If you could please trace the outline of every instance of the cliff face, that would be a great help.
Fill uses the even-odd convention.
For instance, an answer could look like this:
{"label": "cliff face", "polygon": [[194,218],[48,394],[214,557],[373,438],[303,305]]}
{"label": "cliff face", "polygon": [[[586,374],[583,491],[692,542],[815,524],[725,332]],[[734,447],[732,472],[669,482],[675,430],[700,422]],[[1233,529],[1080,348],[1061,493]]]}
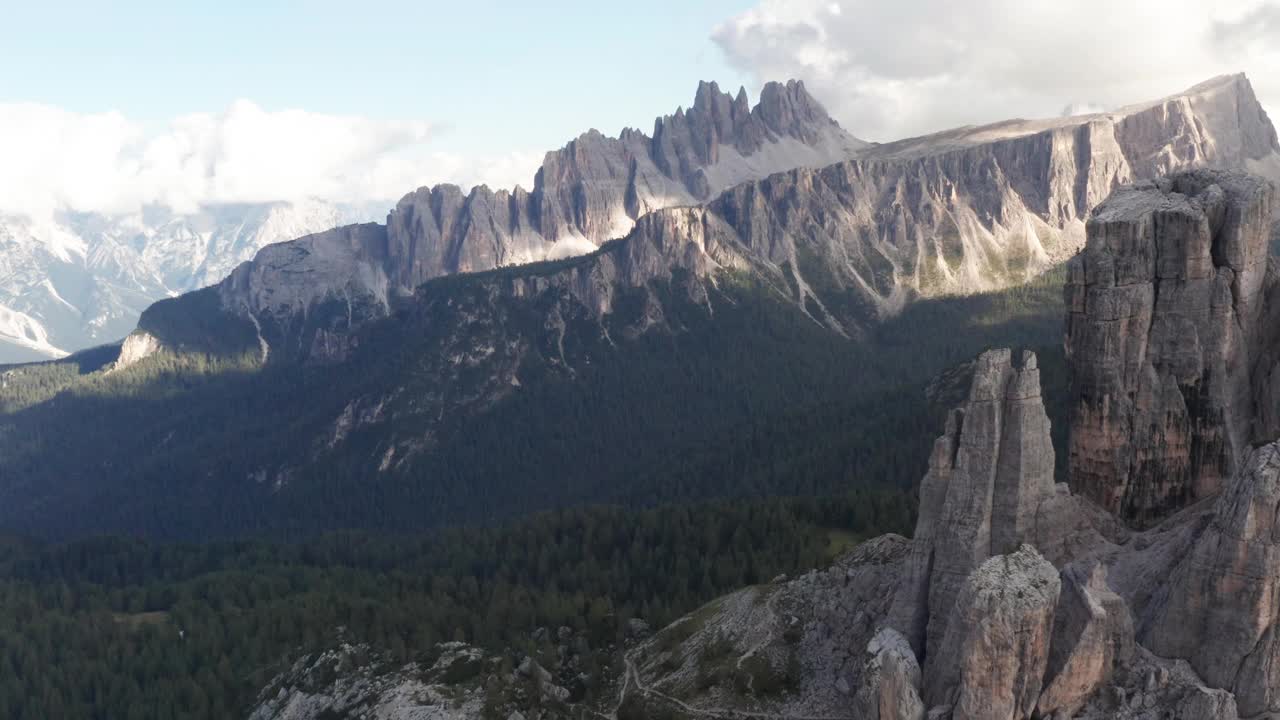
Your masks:
{"label": "cliff face", "polygon": [[[891,717],[920,717],[914,706],[900,700],[921,697],[930,718],[1130,717],[1188,717],[1234,720],[1280,710],[1280,645],[1274,638],[1280,618],[1275,606],[1279,530],[1274,529],[1280,485],[1280,442],[1248,451],[1214,505],[1189,509],[1153,529],[1134,534],[1111,523],[1087,501],[1050,484],[1051,476],[1035,465],[1007,463],[1008,439],[1053,464],[1037,443],[1049,441],[1031,356],[1025,356],[1021,372],[1009,364],[1009,351],[990,351],[978,359],[968,401],[951,414],[921,489],[921,512],[910,551],[901,562],[896,585],[887,581],[881,592],[895,598],[871,623],[904,631],[925,670],[915,675],[899,656],[887,664],[881,645],[866,648],[871,657],[856,684],[858,697],[893,698],[892,706],[910,709]],[[996,408],[1018,407],[1030,422],[992,421],[991,400]],[[996,483],[972,483],[975,468],[977,477],[1008,475],[1003,491],[991,492]],[[1217,176],[1228,195],[1249,177]],[[1180,188],[1195,188],[1201,173],[1172,180]],[[993,541],[1002,535],[1023,545],[1014,551]],[[1002,516],[1000,497],[1021,507]]]}
{"label": "cliff face", "polygon": [[735,187],[711,204],[757,254],[796,273],[795,298],[848,330],[898,310],[913,297],[971,293],[1022,283],[1074,254],[1085,242],[1084,222],[1093,208],[1119,185],[1184,169],[1207,166],[1262,170],[1280,179],[1280,151],[1275,132],[1243,75],[1215,79],[1168,99],[1102,114],[1045,121],[1013,121],[865,148],[850,160],[821,169],[801,168]]}
{"label": "cliff face", "polygon": [[1253,452],[1216,505],[1211,524],[1169,582],[1165,599],[1154,609],[1143,633],[1142,642],[1160,656],[1188,659],[1210,685],[1233,691],[1241,714],[1247,716],[1280,710],[1280,610],[1274,600],[1280,590],[1280,524],[1276,523],[1280,506],[1280,446],[1272,443]]}
{"label": "cliff face", "polygon": [[225,307],[239,314],[274,315],[269,296],[363,306],[374,312],[433,277],[582,254],[614,237],[644,237],[652,228],[638,219],[701,204],[716,219],[704,221],[728,242],[745,247],[754,264],[785,280],[779,287],[817,321],[845,335],[855,335],[919,297],[970,293],[1020,284],[1069,257],[1085,243],[1084,217],[1118,185],[1173,170],[1210,165],[1275,171],[1280,165],[1275,133],[1243,76],[1219,78],[1167,99],[1104,114],[1042,121],[1015,121],[875,146],[865,146],[836,126],[799,83],[767,86],[755,108],[704,83],[691,109],[657,121],[653,138],[632,130],[615,139],[591,132],[547,156],[532,192],[473,189],[468,195],[452,185],[420,190],[402,199],[383,230],[332,231],[295,242],[302,249],[267,248],[246,270],[278,285],[249,292],[235,277],[223,285]]}
{"label": "cliff face", "polygon": [[[344,227],[264,249],[255,262],[243,264],[216,289],[223,309],[232,315],[246,318],[255,326],[265,361],[272,347],[281,349],[274,357],[326,362],[344,360],[357,328],[371,320],[386,316],[404,291],[388,268],[390,235],[382,225],[371,224]],[[479,282],[505,299],[533,298],[549,290],[581,307],[597,321],[613,311],[615,296],[681,272],[696,280],[693,287],[720,271],[745,271],[781,289],[786,282],[778,271],[756,260],[724,220],[702,207],[664,209],[641,218],[631,236],[611,243],[589,256],[533,265],[515,272],[495,271]]]}
{"label": "cliff face", "polygon": [[714,83],[701,83],[692,107],[656,120],[652,137],[628,128],[616,139],[591,130],[559,150],[548,153],[534,180],[533,190],[495,191],[480,185],[466,194],[452,184],[420,189],[404,197],[387,218],[392,280],[397,287],[411,289],[432,277],[564,257],[589,251],[608,240],[626,235],[639,217],[665,207],[700,204],[732,185],[797,167],[818,167],[842,160],[866,145],[840,128],[798,82],[766,84],[756,107],[750,107],[744,90],[735,97],[722,93]]}
{"label": "cliff face", "polygon": [[935,671],[926,675],[926,699],[932,707],[951,705],[953,720],[1014,720],[1030,717],[1035,710],[1048,660],[1051,635],[1060,582],[1056,568],[1037,553],[1034,548],[1026,544],[1013,553],[990,558],[967,577],[957,600],[953,621],[949,624],[941,647],[933,654]]}
{"label": "cliff face", "polygon": [[1124,188],[1099,207],[1089,225],[1087,248],[1071,263],[1066,291],[1068,310],[1066,346],[1073,379],[1071,482],[1074,488],[1126,520],[1145,525],[1218,490],[1247,454],[1256,412],[1267,407],[1267,398],[1252,389],[1256,360],[1263,342],[1261,325],[1273,191],[1270,184],[1256,177],[1203,170]]}

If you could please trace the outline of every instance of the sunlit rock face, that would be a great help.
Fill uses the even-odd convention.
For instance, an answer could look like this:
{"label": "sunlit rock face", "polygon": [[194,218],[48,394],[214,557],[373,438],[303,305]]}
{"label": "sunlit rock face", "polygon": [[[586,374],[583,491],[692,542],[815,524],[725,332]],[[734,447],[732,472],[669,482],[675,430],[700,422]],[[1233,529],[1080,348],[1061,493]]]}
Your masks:
{"label": "sunlit rock face", "polygon": [[[916,298],[993,290],[1023,283],[1072,256],[1084,243],[1084,219],[1117,185],[1174,170],[1204,166],[1280,168],[1275,133],[1243,76],[1221,77],[1166,99],[1096,115],[966,128],[884,145],[862,144],[834,123],[799,83],[767,85],[756,107],[702,84],[693,107],[657,121],[653,138],[629,129],[614,139],[592,131],[547,156],[531,191],[462,190],[452,185],[423,188],[405,197],[388,217],[386,236],[351,254],[351,276],[370,278],[368,307],[378,307],[386,294],[403,296],[430,278],[584,254],[612,239],[649,231],[638,221],[647,215],[702,205],[716,218],[707,222],[724,242],[744,246],[755,263],[784,279],[779,288],[818,322],[846,335],[857,335]],[[317,288],[302,293],[345,303],[353,288],[345,280],[326,294],[321,271]],[[233,297],[227,307],[260,315],[251,298]],[[301,256],[289,276],[313,282]],[[681,255],[686,249],[667,245],[663,251]]]}
{"label": "sunlit rock face", "polygon": [[1084,252],[1071,263],[1066,291],[1068,311],[1066,344],[1072,379],[1071,487],[1124,519],[1143,526],[1216,491],[1239,466],[1248,450],[1259,404],[1269,400],[1253,391],[1254,368],[1266,333],[1261,324],[1274,191],[1270,183],[1258,177],[1229,172],[1195,171],[1121,189],[1097,210],[1089,225],[1089,240]]}
{"label": "sunlit rock face", "polygon": [[850,330],[859,323],[894,314],[913,298],[979,292],[1020,284],[1071,257],[1085,244],[1085,221],[1094,207],[1123,184],[1196,167],[1248,168],[1280,179],[1280,149],[1272,126],[1243,75],[1217,78],[1169,98],[1099,114],[1037,121],[1016,120],[867,147],[850,160],[820,169],[798,169],[734,187],[712,204],[754,251],[777,266],[788,265],[796,276],[794,293],[798,301]]}
{"label": "sunlit rock face", "polygon": [[565,257],[589,252],[608,240],[627,235],[639,217],[662,208],[700,204],[733,185],[799,167],[822,167],[848,158],[866,145],[843,130],[798,82],[766,84],[754,109],[741,89],[736,97],[720,91],[715,83],[701,83],[692,106],[656,120],[652,137],[628,127],[616,139],[592,130],[546,156],[535,177],[532,190],[495,191],[481,185],[466,193],[453,184],[421,189],[405,196],[388,217],[392,281],[399,287],[412,288],[432,277]]}

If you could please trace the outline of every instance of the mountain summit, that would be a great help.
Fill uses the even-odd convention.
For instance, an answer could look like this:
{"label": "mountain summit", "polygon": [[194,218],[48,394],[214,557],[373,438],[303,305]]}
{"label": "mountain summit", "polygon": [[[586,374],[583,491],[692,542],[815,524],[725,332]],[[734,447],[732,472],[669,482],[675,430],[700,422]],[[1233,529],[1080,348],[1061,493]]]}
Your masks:
{"label": "mountain summit", "polygon": [[533,190],[494,191],[482,185],[465,194],[455,185],[419,189],[401,199],[387,219],[388,251],[395,264],[390,279],[394,286],[410,289],[433,277],[564,257],[589,251],[608,240],[626,235],[640,216],[665,207],[698,204],[734,185],[798,167],[820,167],[845,159],[866,145],[844,131],[798,81],[765,84],[757,106],[750,108],[744,88],[732,97],[713,83],[700,83],[692,107],[655,120],[652,138],[635,129],[624,129],[616,139],[592,130],[546,156],[534,179]]}

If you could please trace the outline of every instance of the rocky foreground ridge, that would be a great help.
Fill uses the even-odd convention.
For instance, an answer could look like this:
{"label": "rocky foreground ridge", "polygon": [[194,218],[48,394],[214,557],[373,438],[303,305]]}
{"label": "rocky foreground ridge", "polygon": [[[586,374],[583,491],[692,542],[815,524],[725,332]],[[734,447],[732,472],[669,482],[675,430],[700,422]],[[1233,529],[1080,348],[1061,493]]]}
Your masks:
{"label": "rocky foreground ridge", "polygon": [[[636,690],[655,716],[675,708],[679,717],[876,718],[880,720],[1076,718],[1232,719],[1280,710],[1273,676],[1275,611],[1269,599],[1280,581],[1269,549],[1280,484],[1280,443],[1258,448],[1216,502],[1200,503],[1150,530],[1133,530],[1062,484],[1045,486],[1043,474],[1010,472],[1009,448],[1049,448],[1048,424],[1010,417],[1044,412],[1038,398],[1024,393],[1035,374],[1035,357],[999,350],[981,356],[969,400],[953,414],[937,446],[923,490],[915,541],[879,537],[830,570],[751,592],[773,601],[734,596],[715,603],[710,617],[697,617],[699,632],[674,649],[662,639],[672,628],[632,653]],[[731,657],[765,657],[778,671],[792,664],[799,679],[793,691],[770,696],[699,683],[714,638],[729,638]],[[1003,512],[999,498],[1016,498],[1022,510],[1016,517]],[[734,608],[745,601],[754,609],[747,618]]]}
{"label": "rocky foreground ridge", "polygon": [[[668,255],[662,264],[623,272],[622,280],[640,285],[665,278],[663,268],[690,265],[701,237],[740,252],[777,282],[779,290],[822,325],[851,336],[901,309],[914,298],[992,290],[1023,283],[1072,256],[1084,243],[1084,221],[1095,206],[1122,184],[1184,169],[1207,166],[1253,170],[1280,178],[1280,144],[1247,79],[1240,75],[1217,78],[1168,98],[1107,113],[1043,121],[1013,121],[883,145],[864,145],[840,129],[798,83],[768,86],[754,109],[704,83],[691,110],[657,121],[653,138],[631,130],[614,140],[592,132],[547,157],[531,193],[474,189],[468,196],[451,186],[420,190],[403,199],[384,224],[349,226],[269,247],[233,272],[218,288],[221,307],[229,314],[267,328],[261,340],[306,356],[322,333],[321,355],[370,319],[385,317],[396,303],[431,278],[576,255],[602,247],[602,256],[620,255],[605,245],[615,237],[624,255]],[[138,332],[154,332],[144,318]],[[718,263],[699,262],[714,273]]]}

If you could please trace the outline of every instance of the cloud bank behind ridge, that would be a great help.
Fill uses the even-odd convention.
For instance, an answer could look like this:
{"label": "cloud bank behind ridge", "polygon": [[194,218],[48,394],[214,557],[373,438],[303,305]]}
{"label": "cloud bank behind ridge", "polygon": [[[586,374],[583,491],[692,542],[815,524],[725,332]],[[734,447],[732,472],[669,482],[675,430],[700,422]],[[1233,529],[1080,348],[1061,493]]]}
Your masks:
{"label": "cloud bank behind ridge", "polygon": [[760,0],[753,7],[715,27],[711,35],[733,65],[759,80],[800,77],[847,129],[864,139],[884,141],[919,135],[961,125],[986,123],[1016,117],[1048,117],[1061,114],[1064,108],[1114,107],[1173,93],[1216,75],[1246,70],[1265,106],[1280,109],[1280,4],[1255,0],[1158,0],[1053,2],[1034,0],[895,0]]}
{"label": "cloud bank behind ridge", "polygon": [[[895,0],[757,0],[753,6],[707,30],[730,64],[758,82],[799,77],[853,135],[885,142],[962,125],[1097,110],[1164,96],[1221,73],[1247,71],[1264,105],[1280,111],[1280,0],[1155,0],[1058,2],[1017,0]],[[193,113],[172,119],[163,128],[146,127],[121,112],[79,113],[43,104],[0,101],[0,214],[42,215],[59,210],[127,213],[152,204],[187,213],[203,205],[316,198],[360,206],[388,205],[419,186],[448,181],[465,187],[483,183],[495,188],[529,187],[545,148],[515,149],[506,137],[482,138],[480,154],[447,149],[461,146],[447,125],[263,107],[241,99],[220,112]],[[591,89],[578,87],[565,101],[591,103]],[[572,126],[563,133],[566,141],[585,128]]]}
{"label": "cloud bank behind ridge", "polygon": [[499,187],[528,186],[540,155],[512,152],[485,158],[468,157],[435,149],[431,142],[443,133],[426,122],[377,120],[358,116],[327,115],[299,110],[268,111],[248,100],[239,100],[221,113],[196,113],[176,118],[159,132],[150,132],[119,112],[79,114],[47,105],[28,103],[0,103],[0,214],[41,215],[60,210],[127,214],[149,205],[167,206],[177,212],[192,212],[202,205],[318,198],[355,204],[390,203],[420,185],[449,181],[464,185],[487,183]]}

